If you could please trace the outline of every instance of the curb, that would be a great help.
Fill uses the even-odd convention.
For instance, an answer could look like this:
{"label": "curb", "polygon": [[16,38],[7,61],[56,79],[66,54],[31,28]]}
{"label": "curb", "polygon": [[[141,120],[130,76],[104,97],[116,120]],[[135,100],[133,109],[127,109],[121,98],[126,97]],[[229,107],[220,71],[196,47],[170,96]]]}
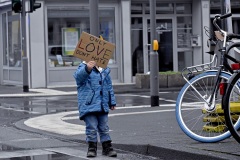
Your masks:
{"label": "curb", "polygon": [[179,159],[190,160],[202,160],[206,159],[217,160],[221,160],[222,158],[199,154],[182,151],[166,148],[149,145],[141,145],[123,144],[114,144],[113,142],[113,146],[118,149],[125,150],[139,154],[147,156],[150,156],[155,157],[161,159],[170,159],[175,160],[173,159],[178,159],[178,157],[182,157]]}
{"label": "curb", "polygon": [[[193,152],[189,152],[183,151],[167,148],[149,145],[135,144],[122,144],[114,143],[113,141],[113,147],[117,150],[127,152],[130,154],[137,154],[146,156],[150,156],[159,159],[178,159],[178,157],[182,157],[179,159],[190,160],[201,160],[205,159],[218,160],[224,159],[219,157],[203,154],[197,153],[197,150],[190,150]],[[70,142],[78,143],[84,145],[86,145],[86,141],[79,139],[75,138],[78,136],[73,136],[67,137],[63,135],[53,133],[37,129],[32,128],[25,125],[24,122],[27,119],[23,119],[15,123],[15,127],[21,130],[34,133],[35,134],[37,134],[41,136],[47,136],[51,138],[55,138],[59,140]],[[98,143],[99,147],[100,147],[101,143]]]}

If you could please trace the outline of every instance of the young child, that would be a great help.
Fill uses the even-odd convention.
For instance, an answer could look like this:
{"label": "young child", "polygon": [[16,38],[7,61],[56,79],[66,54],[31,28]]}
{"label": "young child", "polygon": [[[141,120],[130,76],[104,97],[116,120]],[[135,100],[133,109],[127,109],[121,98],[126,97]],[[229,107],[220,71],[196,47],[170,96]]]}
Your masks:
{"label": "young child", "polygon": [[89,146],[88,148],[87,157],[95,157],[97,154],[97,141],[98,143],[97,133],[99,134],[100,140],[102,144],[102,154],[111,157],[116,157],[117,155],[116,151],[113,150],[109,133],[108,121],[108,117],[109,109],[114,110],[116,105],[115,95],[113,91],[112,82],[110,75],[110,68],[103,69],[96,66],[96,61],[90,61],[86,63],[86,62],[81,63],[76,71],[73,75],[75,79],[77,84],[78,100],[78,105],[80,120],[84,120],[86,127],[86,140]]}

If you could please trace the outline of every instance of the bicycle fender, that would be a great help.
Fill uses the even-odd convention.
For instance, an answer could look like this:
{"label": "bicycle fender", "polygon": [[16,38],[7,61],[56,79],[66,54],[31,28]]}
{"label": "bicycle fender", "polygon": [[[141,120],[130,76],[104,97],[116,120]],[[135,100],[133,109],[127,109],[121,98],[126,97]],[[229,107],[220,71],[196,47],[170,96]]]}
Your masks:
{"label": "bicycle fender", "polygon": [[[209,70],[207,71],[203,72],[205,73],[214,72],[218,72],[218,70]],[[230,76],[231,78],[232,76],[232,74],[226,71],[220,71]]]}

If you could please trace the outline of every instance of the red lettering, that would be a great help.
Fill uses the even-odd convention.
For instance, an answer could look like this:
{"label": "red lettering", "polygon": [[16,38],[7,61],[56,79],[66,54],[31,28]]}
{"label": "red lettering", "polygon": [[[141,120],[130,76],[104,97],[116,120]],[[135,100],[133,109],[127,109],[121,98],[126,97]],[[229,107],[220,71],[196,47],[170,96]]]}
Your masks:
{"label": "red lettering", "polygon": [[93,43],[89,43],[86,47],[86,51],[89,52],[93,52],[95,49],[95,47]]}
{"label": "red lettering", "polygon": [[81,47],[82,39],[81,39],[79,44],[78,47],[78,48],[83,49],[85,49]]}

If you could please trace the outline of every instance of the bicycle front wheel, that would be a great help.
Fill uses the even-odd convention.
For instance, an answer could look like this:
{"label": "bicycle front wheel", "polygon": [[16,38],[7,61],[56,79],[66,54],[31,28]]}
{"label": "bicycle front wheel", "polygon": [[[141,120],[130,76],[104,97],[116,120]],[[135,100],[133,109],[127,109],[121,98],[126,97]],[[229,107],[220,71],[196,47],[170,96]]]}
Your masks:
{"label": "bicycle front wheel", "polygon": [[[225,139],[230,137],[230,132],[226,128],[226,124],[225,124],[223,111],[221,105],[221,100],[222,96],[221,96],[218,91],[215,95],[215,99],[214,104],[216,108],[212,111],[206,110],[206,102],[202,98],[206,100],[210,97],[214,88],[217,71],[208,71],[196,76],[189,81],[189,83],[186,83],[179,93],[176,104],[176,118],[179,125],[183,132],[188,136],[196,141],[208,143],[213,142],[217,142]],[[220,73],[220,78],[227,80],[229,79],[231,75],[225,72]]]}
{"label": "bicycle front wheel", "polygon": [[239,90],[240,82],[240,73],[237,73],[234,77],[229,80],[228,84],[229,84],[223,99],[222,104],[224,108],[224,112],[227,125],[232,135],[236,140],[236,141],[240,143],[240,121],[239,117],[240,113],[240,88]]}

